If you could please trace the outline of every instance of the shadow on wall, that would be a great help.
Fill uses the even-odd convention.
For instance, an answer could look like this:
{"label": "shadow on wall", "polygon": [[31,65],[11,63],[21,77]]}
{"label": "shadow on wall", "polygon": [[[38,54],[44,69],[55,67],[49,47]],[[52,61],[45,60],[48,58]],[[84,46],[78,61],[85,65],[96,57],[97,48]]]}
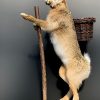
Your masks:
{"label": "shadow on wall", "polygon": [[[59,69],[62,64],[62,63],[55,53],[52,45],[50,41],[49,34],[46,34],[45,39],[46,39],[46,43],[45,54],[46,62],[50,67],[50,69],[54,75],[55,77],[56,75],[57,81],[57,85],[56,83],[57,88],[61,91],[61,97],[62,97],[67,93],[65,92],[69,90],[69,89],[68,85],[59,77],[59,72],[58,74],[59,70]],[[87,52],[87,41],[80,41],[79,43],[82,54],[85,54],[83,53]],[[81,90],[83,86],[83,84],[80,89]]]}

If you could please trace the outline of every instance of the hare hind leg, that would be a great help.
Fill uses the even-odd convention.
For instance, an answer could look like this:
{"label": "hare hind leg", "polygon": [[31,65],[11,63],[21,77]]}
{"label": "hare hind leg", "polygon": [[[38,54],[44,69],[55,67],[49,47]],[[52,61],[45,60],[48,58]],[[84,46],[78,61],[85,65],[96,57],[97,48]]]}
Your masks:
{"label": "hare hind leg", "polygon": [[69,84],[69,86],[72,92],[73,98],[73,100],[79,100],[79,97],[78,90],[73,81],[70,81]]}
{"label": "hare hind leg", "polygon": [[62,98],[59,100],[70,100],[70,99],[72,96],[72,91],[70,89],[67,94]]}
{"label": "hare hind leg", "polygon": [[66,70],[64,66],[61,66],[59,70],[59,76],[66,82],[67,82],[66,77]]}
{"label": "hare hind leg", "polygon": [[[66,70],[64,66],[61,66],[59,70],[59,75],[67,84],[66,71]],[[66,95],[62,98],[59,100],[70,100],[70,99],[72,95],[72,93],[70,89],[67,94],[68,95]]]}
{"label": "hare hind leg", "polygon": [[66,74],[68,82],[68,84],[70,88],[71,92],[72,90],[73,100],[79,100],[79,97],[78,90],[82,82],[81,78],[79,76],[81,75],[79,74],[74,71],[72,70],[74,69],[68,69]]}

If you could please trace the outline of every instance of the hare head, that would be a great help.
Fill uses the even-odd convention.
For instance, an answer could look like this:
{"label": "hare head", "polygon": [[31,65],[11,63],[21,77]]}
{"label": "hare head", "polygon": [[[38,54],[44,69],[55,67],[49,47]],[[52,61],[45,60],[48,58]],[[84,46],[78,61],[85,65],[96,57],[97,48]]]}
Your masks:
{"label": "hare head", "polygon": [[49,5],[51,6],[49,7],[54,7],[60,3],[64,1],[62,0],[45,0],[46,4]]}

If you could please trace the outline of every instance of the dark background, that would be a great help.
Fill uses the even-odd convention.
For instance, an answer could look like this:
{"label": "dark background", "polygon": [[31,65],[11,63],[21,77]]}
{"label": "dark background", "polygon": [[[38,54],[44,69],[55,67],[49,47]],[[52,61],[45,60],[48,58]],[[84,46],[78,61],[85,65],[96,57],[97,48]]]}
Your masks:
{"label": "dark background", "polygon": [[[43,0],[0,0],[0,100],[41,100],[41,80],[40,76],[41,74],[40,68],[38,44],[37,37],[36,33],[33,28],[32,23],[25,21],[20,17],[20,12],[26,12],[30,14],[34,14],[33,7],[35,5],[39,5],[41,9],[41,18],[45,18],[47,13],[49,9],[44,3]],[[74,17],[74,18],[91,17],[95,17],[97,21],[94,26],[94,36],[92,40],[88,42],[88,51],[91,57],[92,63],[92,72],[90,78],[86,81],[84,86],[82,90],[80,92],[80,100],[100,100],[100,94],[99,96],[100,90],[100,77],[99,79],[100,73],[100,60],[100,46],[99,44],[100,40],[100,36],[99,32],[100,32],[99,28],[100,24],[100,10],[99,12],[100,6],[100,2],[97,0],[93,1],[89,0],[69,0],[69,5]],[[47,62],[47,70],[48,90],[48,100],[58,100],[61,96],[61,92],[57,85],[58,80],[57,78],[51,70],[50,66]],[[45,35],[44,36],[44,41],[46,45]],[[56,66],[51,66],[54,67]]]}

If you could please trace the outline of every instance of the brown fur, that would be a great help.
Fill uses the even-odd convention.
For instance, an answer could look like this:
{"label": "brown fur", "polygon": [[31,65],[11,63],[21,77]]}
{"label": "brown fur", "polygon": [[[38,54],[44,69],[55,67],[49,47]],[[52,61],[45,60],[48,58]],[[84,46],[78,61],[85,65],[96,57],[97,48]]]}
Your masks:
{"label": "brown fur", "polygon": [[60,77],[69,85],[70,89],[68,93],[61,99],[59,100],[69,100],[73,95],[73,100],[79,100],[79,96],[78,91],[79,88],[82,83],[82,81],[89,77],[90,71],[90,65],[89,58],[87,57],[82,56],[77,39],[76,33],[73,22],[71,12],[69,10],[67,5],[65,6],[66,5],[62,2],[58,4],[50,10],[46,20],[37,19],[34,17],[30,15],[23,13],[21,15],[24,19],[28,20],[34,23],[38,26],[45,31],[51,32],[50,33],[50,35],[51,41],[54,47],[56,53],[63,63],[64,64],[60,67],[59,72]]}

